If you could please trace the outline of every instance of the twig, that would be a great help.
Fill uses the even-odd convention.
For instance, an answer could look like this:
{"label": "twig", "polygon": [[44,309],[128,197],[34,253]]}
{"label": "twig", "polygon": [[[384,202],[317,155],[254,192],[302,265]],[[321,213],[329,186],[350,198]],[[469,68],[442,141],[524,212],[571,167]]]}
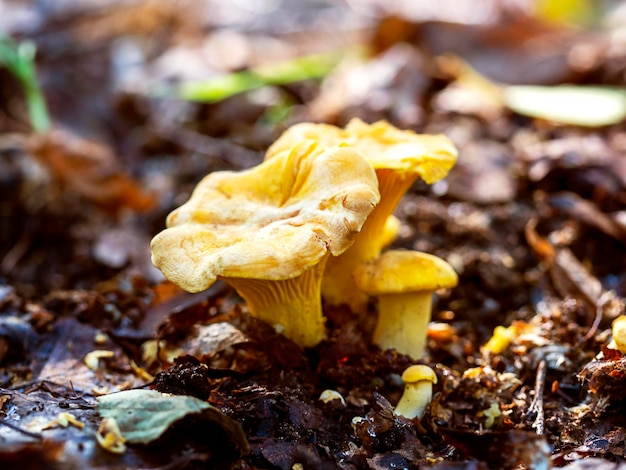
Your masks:
{"label": "twig", "polygon": [[3,419],[1,420],[0,421],[0,425],[2,425],[7,427],[15,431],[30,437],[37,439],[42,439],[42,435],[28,431],[21,428]]}
{"label": "twig", "polygon": [[4,274],[10,273],[24,256],[32,244],[34,230],[26,230],[18,240],[16,244],[7,252],[0,262],[0,272]]}
{"label": "twig", "polygon": [[591,338],[595,335],[602,320],[604,315],[604,308],[610,299],[610,294],[606,292],[600,296],[593,305],[595,305],[595,316],[594,321],[588,332],[585,335],[579,342],[578,345],[582,344]]}
{"label": "twig", "polygon": [[534,397],[527,412],[527,417],[531,418],[531,415],[536,414],[535,420],[532,425],[538,435],[544,435],[544,418],[543,397],[543,393],[545,388],[546,370],[546,362],[543,358],[538,365],[536,375],[536,381],[534,391]]}

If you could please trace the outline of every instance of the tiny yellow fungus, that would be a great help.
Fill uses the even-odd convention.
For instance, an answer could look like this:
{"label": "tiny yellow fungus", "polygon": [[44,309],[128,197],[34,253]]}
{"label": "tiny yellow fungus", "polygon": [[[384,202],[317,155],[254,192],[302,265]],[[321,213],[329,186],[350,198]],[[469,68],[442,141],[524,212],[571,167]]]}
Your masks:
{"label": "tiny yellow fungus", "polygon": [[417,418],[421,420],[423,418],[427,405],[431,402],[432,396],[432,386],[437,383],[437,377],[434,371],[429,367],[425,365],[414,365],[407,368],[402,375],[402,379],[405,383],[405,389],[401,398],[393,412],[409,419]]}
{"label": "tiny yellow fungus", "polygon": [[97,370],[99,366],[99,359],[108,359],[114,357],[114,352],[109,350],[95,350],[88,353],[84,358],[84,362],[87,367],[93,371]]}
{"label": "tiny yellow fungus", "polygon": [[612,324],[612,328],[613,342],[615,343],[616,347],[622,354],[626,354],[626,315],[621,315],[615,319]]}
{"label": "tiny yellow fungus", "polygon": [[338,392],[335,390],[333,390],[328,389],[323,391],[320,395],[319,400],[325,403],[329,403],[336,400],[338,401],[344,406],[346,405],[344,397]]}

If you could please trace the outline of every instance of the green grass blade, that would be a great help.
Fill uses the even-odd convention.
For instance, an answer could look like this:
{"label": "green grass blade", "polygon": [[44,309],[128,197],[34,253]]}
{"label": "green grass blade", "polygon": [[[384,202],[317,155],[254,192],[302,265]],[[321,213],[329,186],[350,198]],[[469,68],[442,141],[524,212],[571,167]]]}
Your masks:
{"label": "green grass blade", "polygon": [[0,38],[0,66],[4,66],[20,83],[24,91],[30,119],[31,125],[36,132],[46,132],[50,127],[50,118],[46,102],[37,78],[34,59],[36,50],[35,46],[32,42],[26,41],[18,43],[9,38]]}

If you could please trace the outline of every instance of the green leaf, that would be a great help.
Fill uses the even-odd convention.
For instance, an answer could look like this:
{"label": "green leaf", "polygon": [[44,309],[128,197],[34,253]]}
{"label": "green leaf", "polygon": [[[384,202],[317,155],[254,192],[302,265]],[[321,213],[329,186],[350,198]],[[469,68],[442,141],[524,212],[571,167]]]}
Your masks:
{"label": "green leaf", "polygon": [[336,66],[341,56],[337,53],[330,53],[326,54],[318,54],[257,68],[200,81],[185,82],[180,84],[173,92],[176,97],[184,100],[209,103],[223,100],[231,96],[265,86],[286,84],[325,76]]}
{"label": "green leaf", "polygon": [[504,99],[507,106],[514,111],[520,114],[567,124],[594,127],[610,125],[622,121],[626,116],[626,90],[622,88],[611,87],[562,85],[549,87],[543,86],[509,86],[504,91]]}
{"label": "green leaf", "polygon": [[199,399],[190,396],[170,395],[151,390],[129,390],[98,397],[98,411],[103,418],[112,418],[116,421],[123,436],[128,443],[147,444],[157,439],[175,422],[191,414],[199,414],[203,417],[219,425],[228,435],[230,440],[242,451],[247,451],[248,447],[247,441],[240,424],[230,418],[211,405]]}

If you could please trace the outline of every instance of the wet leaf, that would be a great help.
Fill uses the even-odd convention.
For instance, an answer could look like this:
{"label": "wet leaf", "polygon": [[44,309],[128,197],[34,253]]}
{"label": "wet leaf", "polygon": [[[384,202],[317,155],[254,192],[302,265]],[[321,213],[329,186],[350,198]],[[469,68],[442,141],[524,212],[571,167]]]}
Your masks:
{"label": "wet leaf", "polygon": [[98,397],[98,411],[102,417],[115,419],[126,442],[133,444],[147,444],[159,438],[172,424],[189,415],[199,415],[219,425],[229,437],[231,441],[241,450],[247,450],[247,442],[240,425],[211,405],[199,399],[187,396],[169,395],[152,390],[130,390]]}

